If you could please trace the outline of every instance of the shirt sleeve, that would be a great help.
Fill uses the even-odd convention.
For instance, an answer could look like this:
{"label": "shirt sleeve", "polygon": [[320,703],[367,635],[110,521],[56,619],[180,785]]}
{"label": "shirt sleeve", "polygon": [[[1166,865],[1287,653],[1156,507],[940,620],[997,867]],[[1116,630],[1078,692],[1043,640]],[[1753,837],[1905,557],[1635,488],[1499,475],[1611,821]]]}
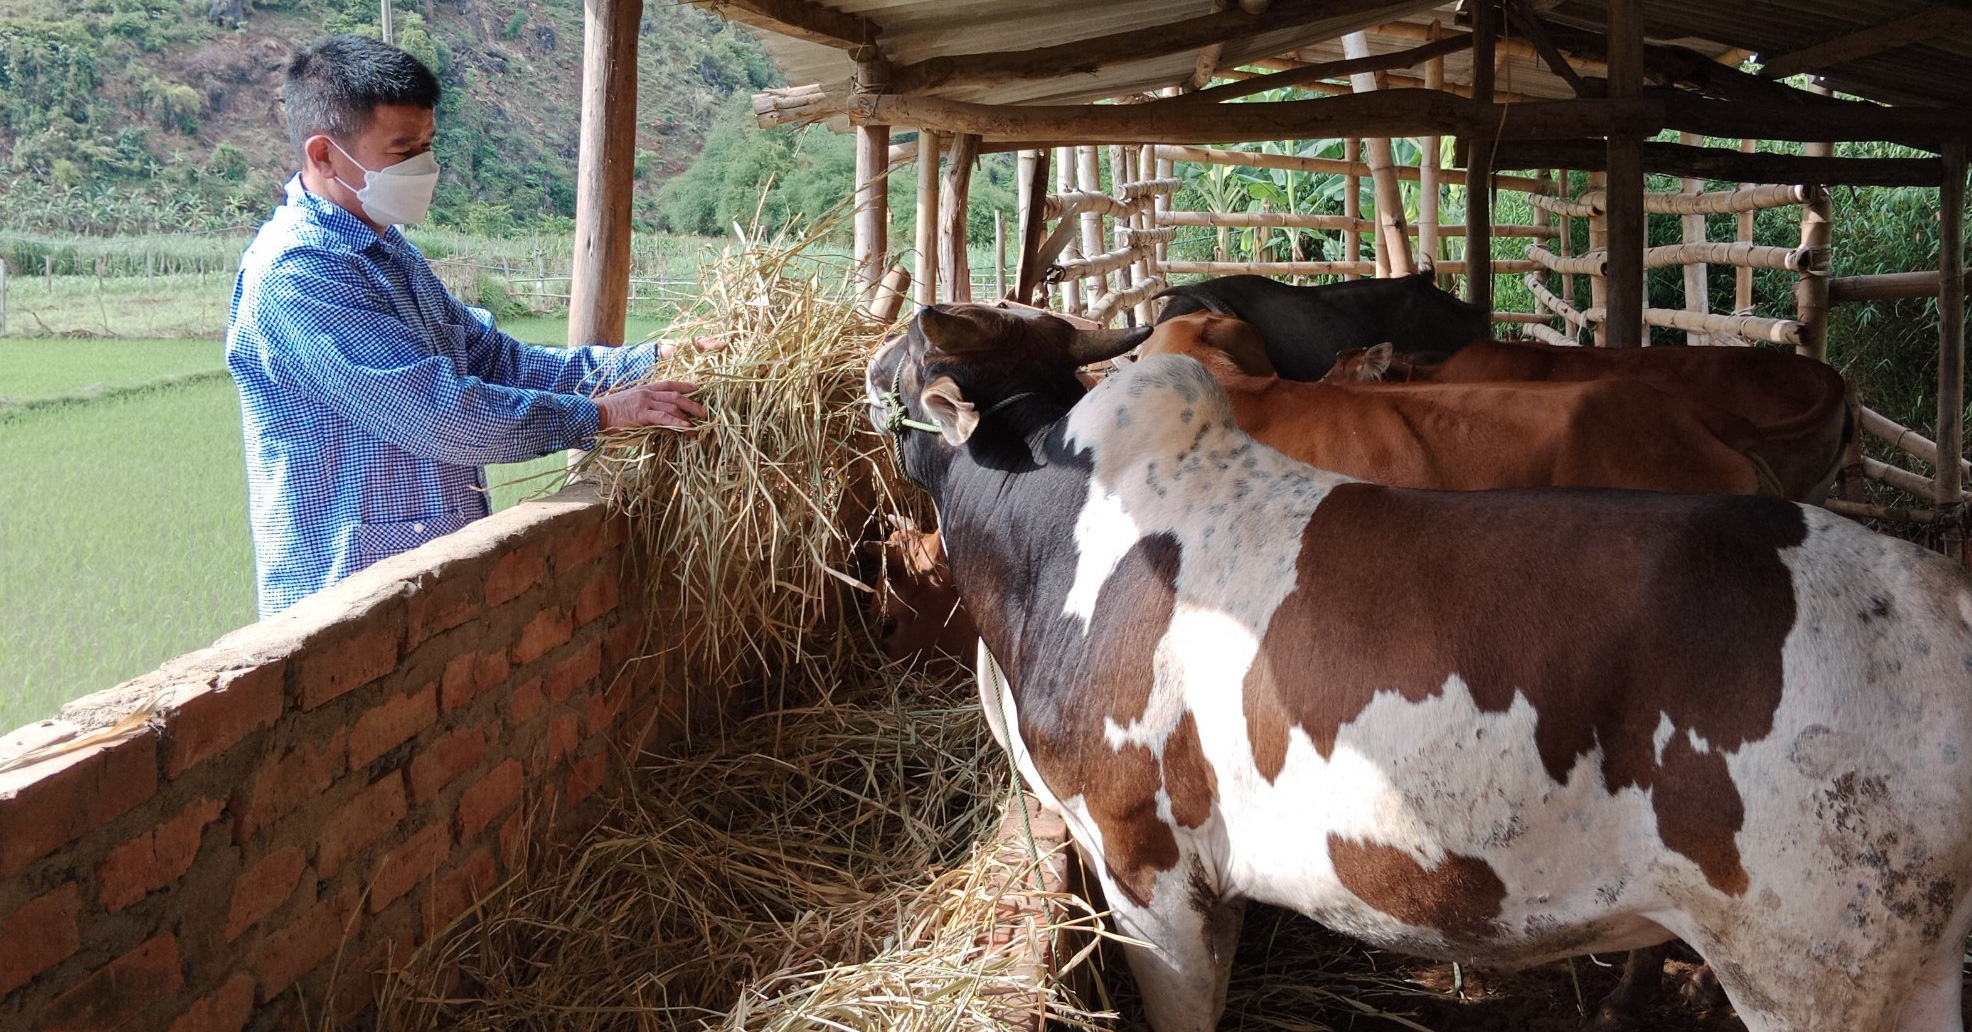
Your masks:
{"label": "shirt sleeve", "polygon": [[468,373],[494,383],[535,390],[591,396],[608,387],[642,378],[650,371],[655,355],[654,345],[548,347],[526,344],[497,329],[489,311],[465,305],[447,291],[444,295],[451,306],[453,320],[467,331]]}
{"label": "shirt sleeve", "polygon": [[459,466],[521,461],[559,449],[592,447],[599,418],[595,403],[576,394],[497,383],[458,368],[451,359],[430,352],[421,332],[395,317],[371,286],[356,276],[341,277],[317,257],[297,255],[281,260],[261,286],[280,300],[256,307],[260,330],[266,341],[267,374],[274,382],[310,394],[354,424],[414,455]]}

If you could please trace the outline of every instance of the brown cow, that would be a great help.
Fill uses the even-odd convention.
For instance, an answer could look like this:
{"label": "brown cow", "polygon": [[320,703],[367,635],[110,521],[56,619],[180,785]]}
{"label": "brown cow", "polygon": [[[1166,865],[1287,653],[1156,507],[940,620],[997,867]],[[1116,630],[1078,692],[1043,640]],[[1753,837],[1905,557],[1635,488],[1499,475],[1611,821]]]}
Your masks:
{"label": "brown cow", "polygon": [[1739,415],[1752,425],[1759,438],[1746,449],[1769,466],[1786,497],[1817,503],[1826,498],[1856,427],[1851,395],[1842,376],[1824,363],[1795,354],[1759,348],[1665,347],[1618,349],[1554,346],[1531,342],[1481,342],[1439,359],[1395,354],[1389,344],[1344,352],[1324,380],[1332,382],[1386,381],[1456,383],[1515,381],[1578,382],[1624,378],[1646,383],[1668,393]]}
{"label": "brown cow", "polygon": [[1757,437],[1742,418],[1678,398],[1643,383],[1618,378],[1577,382],[1372,384],[1307,383],[1254,374],[1265,353],[1252,327],[1229,317],[1199,311],[1161,323],[1142,347],[1141,354],[1184,354],[1202,363],[1229,393],[1240,427],[1263,443],[1319,468],[1395,487],[1465,490],[1525,487],[1590,486],[1704,494],[1779,494],[1779,489],[1744,451]]}
{"label": "brown cow", "polygon": [[944,659],[970,665],[974,658],[979,633],[960,603],[944,558],[939,532],[923,532],[911,521],[899,520],[895,529],[879,546],[883,564],[871,610],[887,658],[929,663]]}

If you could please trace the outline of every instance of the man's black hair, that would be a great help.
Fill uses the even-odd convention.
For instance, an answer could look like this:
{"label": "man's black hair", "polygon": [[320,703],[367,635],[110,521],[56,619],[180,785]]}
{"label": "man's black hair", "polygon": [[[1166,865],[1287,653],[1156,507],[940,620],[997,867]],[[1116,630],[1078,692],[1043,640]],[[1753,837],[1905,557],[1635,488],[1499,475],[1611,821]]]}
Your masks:
{"label": "man's black hair", "polygon": [[436,109],[441,96],[441,86],[432,71],[408,52],[388,43],[352,35],[336,35],[319,40],[294,55],[286,67],[285,110],[291,140],[298,152],[307,138],[324,133],[344,142],[367,129],[378,105],[400,105]]}

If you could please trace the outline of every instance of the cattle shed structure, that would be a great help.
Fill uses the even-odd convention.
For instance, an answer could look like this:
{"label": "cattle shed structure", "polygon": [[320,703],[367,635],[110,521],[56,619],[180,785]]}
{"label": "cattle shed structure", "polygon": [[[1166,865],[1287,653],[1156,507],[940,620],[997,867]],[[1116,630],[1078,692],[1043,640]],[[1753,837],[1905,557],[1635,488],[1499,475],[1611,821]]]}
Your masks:
{"label": "cattle shed structure", "polygon": [[[762,126],[822,122],[858,137],[855,256],[872,296],[907,290],[916,304],[973,299],[965,236],[967,186],[978,154],[1018,151],[1020,202],[1010,296],[1103,321],[1152,318],[1151,297],[1180,275],[1255,273],[1279,276],[1404,275],[1427,264],[1484,310],[1494,310],[1496,276],[1525,283],[1534,311],[1494,311],[1494,320],[1547,343],[1639,346],[1654,326],[1685,330],[1691,343],[1767,341],[1825,359],[1829,308],[1848,301],[1933,296],[1939,299],[1938,442],[1865,409],[1866,428],[1926,464],[1962,451],[1966,104],[1972,101],[1972,9],[1910,0],[1829,3],[1548,0],[1145,0],[1063,5],[1034,0],[891,2],[884,0],[711,0],[703,6],[756,29],[791,85],[754,98]],[[1935,268],[1835,279],[1827,273],[1833,186],[1935,187],[1942,242]],[[1344,174],[1343,214],[1176,211],[1177,161]],[[1169,255],[1172,236],[1184,227],[1340,231],[1342,258],[1187,262]],[[1962,467],[1929,477],[1857,455],[1860,473],[1937,501],[1919,512],[1836,500],[1850,515],[1952,524],[1965,496]],[[888,241],[888,177],[914,163],[918,188],[914,243]],[[1779,269],[1798,275],[1792,311],[1755,313],[1752,270]],[[1801,236],[1794,247],[1754,245],[1753,213],[1769,207],[1798,210]],[[1343,159],[1226,150],[1228,143],[1343,138]],[[1734,310],[1710,312],[1705,287],[1708,263],[1737,270]],[[1528,225],[1498,224],[1493,213],[1497,191],[1524,193],[1533,215]],[[1682,267],[1683,298],[1646,298],[1646,269]],[[1913,157],[1835,158],[1833,142],[1894,142]],[[1472,184],[1462,225],[1440,221],[1442,188]],[[1646,247],[1648,216],[1679,218],[1679,244]],[[1737,213],[1736,240],[1706,239],[1705,215]],[[1681,192],[1646,192],[1646,173],[1680,177]],[[1420,160],[1398,165],[1390,140],[1415,138]],[[1798,141],[1803,154],[1758,153],[1757,140]],[[1407,224],[1401,183],[1419,183],[1416,224]],[[1570,254],[1573,221],[1587,220],[1589,250]],[[1291,86],[1299,99],[1235,102]],[[1454,137],[1456,162],[1441,168],[1442,138]],[[1521,241],[1512,257],[1496,257],[1498,239]],[[1705,191],[1704,179],[1736,181],[1738,189]],[[903,251],[916,252],[911,271],[889,264]],[[1374,184],[1364,212],[1358,182]]]}

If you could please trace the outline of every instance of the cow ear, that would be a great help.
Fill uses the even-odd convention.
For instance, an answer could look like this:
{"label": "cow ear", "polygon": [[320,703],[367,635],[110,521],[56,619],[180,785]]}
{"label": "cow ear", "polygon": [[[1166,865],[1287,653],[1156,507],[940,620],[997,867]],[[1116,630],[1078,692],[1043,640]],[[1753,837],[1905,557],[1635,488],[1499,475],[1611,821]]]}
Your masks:
{"label": "cow ear", "polygon": [[980,418],[973,404],[963,398],[960,388],[950,376],[941,376],[925,387],[920,397],[920,402],[932,419],[940,428],[941,436],[949,443],[956,446],[964,444],[975,430]]}
{"label": "cow ear", "polygon": [[1381,380],[1391,367],[1394,349],[1393,343],[1387,341],[1376,344],[1365,353],[1360,377],[1365,380]]}

